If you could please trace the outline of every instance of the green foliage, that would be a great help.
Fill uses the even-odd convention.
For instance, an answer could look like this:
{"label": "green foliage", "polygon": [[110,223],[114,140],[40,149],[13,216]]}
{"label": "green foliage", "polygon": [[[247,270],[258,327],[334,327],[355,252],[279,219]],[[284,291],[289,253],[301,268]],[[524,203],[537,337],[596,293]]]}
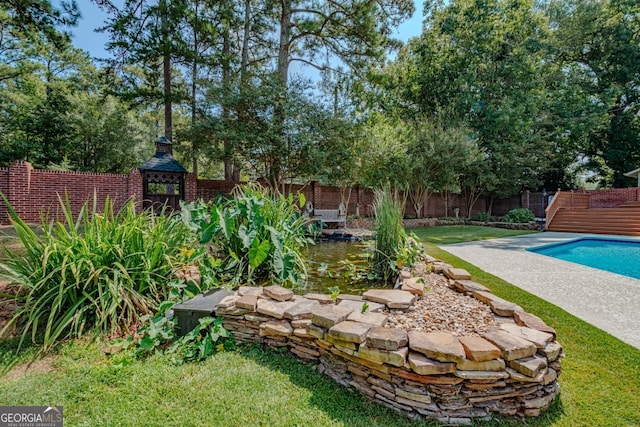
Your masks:
{"label": "green foliage", "polygon": [[508,212],[503,218],[503,222],[516,223],[526,223],[530,222],[535,221],[535,215],[531,210],[523,208],[515,209]]}
{"label": "green foliage", "polygon": [[[250,184],[238,189],[234,198],[220,201],[208,206],[202,201],[182,205],[182,219],[195,233],[200,243],[210,245],[223,261],[223,280],[232,286],[240,284],[262,283],[267,281],[295,284],[304,276],[305,264],[300,250],[310,241],[305,237],[304,219],[300,214],[292,194],[287,197],[273,192],[256,184]],[[305,199],[299,198],[300,206],[304,205]]]}
{"label": "green foliage", "polygon": [[340,293],[340,288],[337,286],[332,286],[334,287],[329,287],[327,290],[329,291],[331,299],[336,300]]}
{"label": "green foliage", "polygon": [[136,213],[136,205],[129,200],[119,212],[114,212],[114,203],[108,197],[99,213],[95,200],[91,209],[86,202],[77,215],[73,214],[69,201],[60,200],[63,222],[50,223],[47,217],[42,219],[43,235],[39,235],[19,218],[5,199],[11,213],[11,221],[24,247],[24,254],[9,254],[9,259],[0,264],[3,276],[21,287],[19,307],[7,328],[16,323],[22,328],[21,342],[30,334],[33,341],[41,338],[45,350],[64,338],[81,336],[90,329],[109,332],[128,328],[140,320],[140,315],[151,313],[169,296],[170,288],[167,284],[172,273],[173,263],[180,263],[180,250],[188,242],[188,231],[177,218],[165,215],[155,215],[151,212]]}
{"label": "green foliage", "polygon": [[116,367],[125,367],[137,359],[156,354],[168,354],[174,364],[179,365],[184,363],[202,361],[218,351],[230,348],[233,344],[233,337],[222,325],[222,318],[205,317],[198,319],[199,325],[181,337],[177,337],[175,331],[177,324],[176,319],[168,316],[166,311],[160,311],[154,316],[146,315],[141,318],[143,326],[137,330],[136,335],[118,340],[111,344],[110,349],[116,352],[113,356]]}
{"label": "green foliage", "polygon": [[404,204],[399,199],[398,194],[392,194],[388,187],[387,188],[374,190],[376,219],[375,226],[375,234],[376,248],[373,260],[372,269],[379,278],[388,284],[395,280],[398,270],[401,265],[398,265],[398,254],[405,246],[407,237],[403,225],[403,216]]}
{"label": "green foliage", "polygon": [[472,219],[473,221],[486,222],[496,221],[497,219],[496,217],[487,212],[477,212]]}

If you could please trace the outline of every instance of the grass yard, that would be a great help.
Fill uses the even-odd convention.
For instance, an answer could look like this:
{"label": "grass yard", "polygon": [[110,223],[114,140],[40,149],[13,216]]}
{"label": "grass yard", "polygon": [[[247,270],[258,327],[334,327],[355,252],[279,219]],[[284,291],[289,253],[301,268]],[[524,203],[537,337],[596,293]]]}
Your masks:
{"label": "grass yard", "polygon": [[[58,347],[53,354],[28,366],[23,362],[35,359],[35,350],[29,347],[16,357],[13,353],[16,341],[0,340],[0,405],[63,405],[67,426],[144,426],[165,425],[199,426],[430,426],[439,424],[412,420],[371,402],[361,395],[347,390],[288,354],[251,347],[241,347],[233,351],[219,353],[203,362],[173,366],[166,357],[156,356],[117,369],[102,351],[104,342],[70,341]],[[539,316],[556,329],[567,356],[563,361],[560,399],[541,418],[521,420],[496,420],[478,423],[489,426],[639,426],[640,419],[640,351],[620,341],[548,303],[476,268],[438,248],[436,244],[459,242],[462,236],[468,240],[517,234],[522,232],[476,227],[439,227],[413,230],[425,243],[427,252],[471,273],[475,281],[482,283],[498,295],[519,304],[526,310]],[[2,369],[16,363],[20,364],[7,374]]]}

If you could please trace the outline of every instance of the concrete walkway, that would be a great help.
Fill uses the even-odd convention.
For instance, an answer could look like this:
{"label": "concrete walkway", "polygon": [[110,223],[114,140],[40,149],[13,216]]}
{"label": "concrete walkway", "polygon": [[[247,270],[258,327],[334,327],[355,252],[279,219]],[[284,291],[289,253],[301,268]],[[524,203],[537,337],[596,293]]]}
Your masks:
{"label": "concrete walkway", "polygon": [[[525,248],[590,236],[585,234],[545,232],[520,236],[440,246],[441,248],[490,273],[555,305],[624,341],[640,349],[640,280],[526,251]],[[597,235],[601,237],[621,237]]]}

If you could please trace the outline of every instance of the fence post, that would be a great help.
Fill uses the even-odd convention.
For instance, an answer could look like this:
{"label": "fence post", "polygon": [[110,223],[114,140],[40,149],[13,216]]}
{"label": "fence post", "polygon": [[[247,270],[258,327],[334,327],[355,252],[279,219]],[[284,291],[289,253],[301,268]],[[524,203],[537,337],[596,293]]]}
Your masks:
{"label": "fence post", "polygon": [[33,221],[38,218],[30,218],[28,210],[33,205],[30,201],[31,173],[33,169],[32,165],[28,162],[23,160],[17,160],[9,169],[9,179],[8,197],[9,201],[20,218],[26,221]]}

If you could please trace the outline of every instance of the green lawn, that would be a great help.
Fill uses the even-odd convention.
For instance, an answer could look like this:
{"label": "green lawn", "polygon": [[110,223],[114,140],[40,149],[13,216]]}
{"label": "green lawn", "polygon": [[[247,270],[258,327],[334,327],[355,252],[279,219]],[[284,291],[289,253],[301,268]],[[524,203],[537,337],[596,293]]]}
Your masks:
{"label": "green lawn", "polygon": [[462,225],[464,226],[450,226],[428,227],[411,228],[407,230],[414,233],[424,242],[438,245],[458,243],[519,235],[534,233],[536,231],[515,230],[487,227]]}
{"label": "green lawn", "polygon": [[[360,395],[345,389],[288,354],[245,347],[217,354],[204,362],[174,367],[166,358],[158,356],[117,369],[101,351],[102,344],[77,341],[61,345],[54,354],[34,364],[28,373],[16,374],[15,370],[0,378],[0,405],[64,405],[66,426],[156,425],[205,426],[426,426],[438,424],[411,420],[383,407],[369,402]],[[479,227],[440,227],[413,230],[423,239],[430,254],[471,272],[475,280],[491,288],[494,293],[519,304],[528,311],[538,315],[555,328],[568,356],[563,360],[564,371],[560,378],[561,396],[548,412],[538,419],[489,421],[481,425],[574,426],[639,426],[640,419],[640,351],[620,341],[548,303],[482,271],[429,243],[433,241],[457,241],[462,229],[467,237],[500,237],[513,231],[498,229],[474,230]],[[12,360],[21,362],[34,358],[34,349],[27,349],[16,359],[11,355],[16,343],[0,340],[0,365],[8,366]]]}

